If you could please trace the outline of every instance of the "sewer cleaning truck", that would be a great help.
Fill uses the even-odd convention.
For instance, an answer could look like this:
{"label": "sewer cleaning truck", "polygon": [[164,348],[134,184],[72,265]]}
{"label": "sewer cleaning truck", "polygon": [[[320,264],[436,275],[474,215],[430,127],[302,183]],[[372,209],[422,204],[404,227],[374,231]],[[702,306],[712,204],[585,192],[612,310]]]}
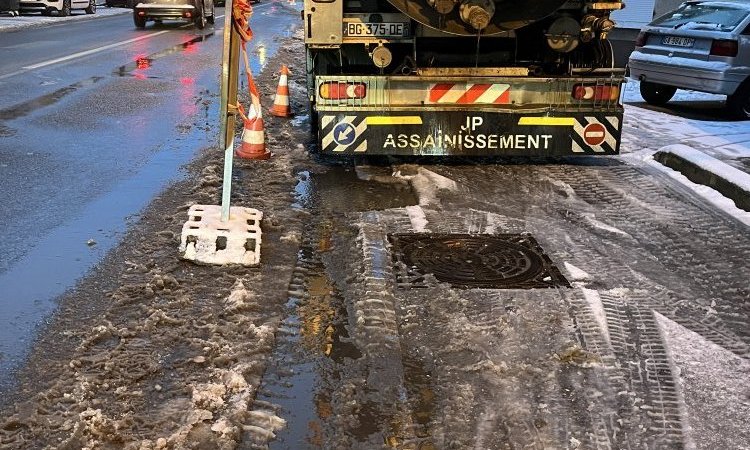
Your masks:
{"label": "sewer cleaning truck", "polygon": [[325,154],[426,155],[505,155],[510,156],[595,155],[618,154],[623,113],[620,95],[625,69],[615,67],[612,46],[606,37],[615,25],[608,14],[625,6],[619,1],[575,0],[304,0],[303,20],[311,127],[317,135],[318,151]]}

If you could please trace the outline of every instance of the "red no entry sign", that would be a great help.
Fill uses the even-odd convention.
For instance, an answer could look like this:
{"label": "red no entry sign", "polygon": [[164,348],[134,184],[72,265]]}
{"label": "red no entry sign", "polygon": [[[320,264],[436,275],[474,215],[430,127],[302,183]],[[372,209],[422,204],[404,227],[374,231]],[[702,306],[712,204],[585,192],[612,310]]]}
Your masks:
{"label": "red no entry sign", "polygon": [[583,136],[584,140],[588,145],[592,146],[596,146],[600,145],[604,142],[606,135],[606,129],[602,124],[598,123],[589,123],[584,129]]}

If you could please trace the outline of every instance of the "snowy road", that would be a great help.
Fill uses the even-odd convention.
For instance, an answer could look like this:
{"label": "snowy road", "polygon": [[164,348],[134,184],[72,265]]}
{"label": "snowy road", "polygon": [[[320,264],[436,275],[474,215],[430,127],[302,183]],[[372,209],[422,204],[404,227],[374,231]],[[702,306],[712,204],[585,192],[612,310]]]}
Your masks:
{"label": "snowy road", "polygon": [[[407,174],[421,204],[383,210],[335,214],[343,208],[337,200],[326,208],[326,199],[341,198],[340,188],[319,192],[320,204],[340,227],[352,230],[334,243],[327,270],[348,309],[349,334],[365,357],[338,363],[337,372],[350,375],[319,396],[329,398],[330,418],[319,415],[326,448],[370,448],[382,439],[398,448],[658,448],[749,448],[750,436],[743,423],[750,411],[746,384],[750,352],[750,289],[746,268],[750,245],[746,226],[690,197],[671,180],[648,165],[632,166],[615,158],[566,161],[533,165],[392,166],[392,171]],[[572,286],[534,289],[457,289],[428,276],[414,283],[394,262],[393,234],[418,233],[438,239],[446,234],[528,233],[535,239]],[[456,272],[471,271],[479,252],[466,257],[458,248],[454,253],[421,257]],[[351,410],[342,392],[379,413],[362,423],[362,409]],[[368,175],[383,181],[389,170],[378,168]],[[360,177],[374,169],[359,167]],[[357,210],[356,200],[343,207]],[[372,391],[355,388],[364,382]]]}

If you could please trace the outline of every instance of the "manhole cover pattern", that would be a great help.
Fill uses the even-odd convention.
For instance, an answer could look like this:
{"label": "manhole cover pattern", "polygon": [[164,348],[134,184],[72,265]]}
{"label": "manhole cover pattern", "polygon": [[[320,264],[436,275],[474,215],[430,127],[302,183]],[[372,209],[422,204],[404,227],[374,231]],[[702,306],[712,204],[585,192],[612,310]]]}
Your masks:
{"label": "manhole cover pattern", "polygon": [[470,235],[466,234],[437,234],[419,233],[417,234],[392,234],[388,236],[392,245],[395,270],[400,287],[426,287],[424,276],[431,273],[438,281],[450,283],[454,287],[468,288],[523,289],[563,286],[569,287],[569,284],[536,242],[529,234]]}

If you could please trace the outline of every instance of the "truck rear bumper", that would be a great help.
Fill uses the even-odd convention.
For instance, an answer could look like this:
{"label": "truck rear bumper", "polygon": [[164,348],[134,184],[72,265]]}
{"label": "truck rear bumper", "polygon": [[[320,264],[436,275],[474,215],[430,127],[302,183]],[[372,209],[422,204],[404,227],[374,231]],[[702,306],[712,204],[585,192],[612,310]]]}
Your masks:
{"label": "truck rear bumper", "polygon": [[318,142],[320,152],[330,154],[440,155],[556,156],[567,155],[605,155],[618,154],[622,122],[622,110],[602,112],[584,111],[535,114],[482,111],[438,111],[434,110],[382,111],[320,111]]}

